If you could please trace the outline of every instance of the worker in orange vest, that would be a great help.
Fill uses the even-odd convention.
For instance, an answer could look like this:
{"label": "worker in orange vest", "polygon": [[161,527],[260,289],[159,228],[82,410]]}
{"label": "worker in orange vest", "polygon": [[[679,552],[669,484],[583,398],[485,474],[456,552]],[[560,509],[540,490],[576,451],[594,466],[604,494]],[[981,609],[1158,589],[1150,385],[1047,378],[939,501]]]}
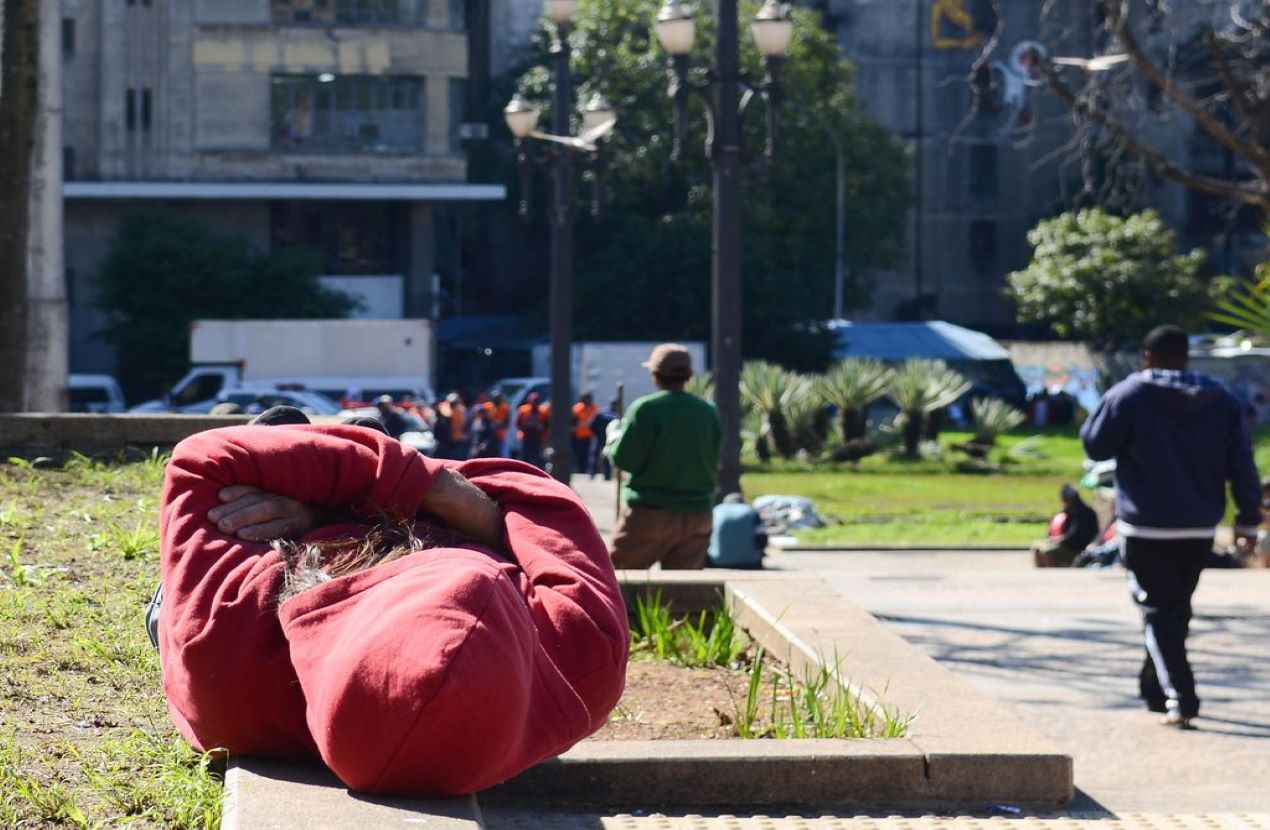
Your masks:
{"label": "worker in orange vest", "polygon": [[594,402],[591,393],[587,392],[582,394],[572,408],[572,436],[574,463],[574,471],[594,477],[595,471],[594,460],[596,435],[592,425],[600,408]]}
{"label": "worker in orange vest", "polygon": [[456,392],[451,392],[446,399],[448,406],[448,414],[446,426],[448,430],[448,457],[457,460],[467,460],[469,447],[467,429],[467,409],[460,395]]}
{"label": "worker in orange vest", "polygon": [[502,454],[510,421],[511,410],[505,396],[500,391],[494,393],[489,401],[484,402],[483,407],[487,414],[488,423],[492,426],[496,443],[496,449],[494,454]]}
{"label": "worker in orange vest", "polygon": [[525,397],[525,403],[518,408],[517,417],[517,426],[521,449],[521,459],[535,466],[543,467],[542,453],[544,441],[549,427],[549,408],[540,402],[539,393],[531,392]]}

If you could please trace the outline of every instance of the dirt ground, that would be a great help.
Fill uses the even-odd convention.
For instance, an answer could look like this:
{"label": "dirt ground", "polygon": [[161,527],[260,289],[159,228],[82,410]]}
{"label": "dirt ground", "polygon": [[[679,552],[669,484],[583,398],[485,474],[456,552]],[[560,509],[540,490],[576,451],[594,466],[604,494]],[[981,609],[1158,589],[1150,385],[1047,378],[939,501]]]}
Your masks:
{"label": "dirt ground", "polygon": [[[748,671],[722,668],[687,668],[652,659],[634,659],[628,664],[626,692],[604,727],[588,740],[647,740],[724,739],[737,737],[733,725],[737,711],[744,708],[749,678]],[[770,682],[764,684],[759,711],[765,713],[771,710],[772,689]]]}

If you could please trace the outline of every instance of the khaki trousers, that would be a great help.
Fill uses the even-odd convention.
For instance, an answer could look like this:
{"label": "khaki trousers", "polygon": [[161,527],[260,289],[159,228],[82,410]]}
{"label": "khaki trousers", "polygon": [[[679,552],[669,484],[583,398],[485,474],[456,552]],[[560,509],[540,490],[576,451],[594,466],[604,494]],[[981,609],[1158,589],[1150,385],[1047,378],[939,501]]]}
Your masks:
{"label": "khaki trousers", "polygon": [[684,513],[637,506],[625,506],[614,531],[611,554],[614,567],[621,569],[645,569],[660,561],[662,569],[701,569],[705,566],[712,527],[712,512]]}

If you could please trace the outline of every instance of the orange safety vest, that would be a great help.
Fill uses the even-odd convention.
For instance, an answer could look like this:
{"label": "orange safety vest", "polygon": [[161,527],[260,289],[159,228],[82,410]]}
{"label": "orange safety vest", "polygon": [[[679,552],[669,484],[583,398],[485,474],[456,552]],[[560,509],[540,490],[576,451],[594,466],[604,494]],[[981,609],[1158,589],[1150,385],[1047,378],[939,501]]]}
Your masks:
{"label": "orange safety vest", "polygon": [[589,440],[595,436],[591,426],[593,420],[599,409],[598,405],[594,404],[588,406],[578,402],[573,405],[572,410],[574,418],[573,436],[579,440]]}
{"label": "orange safety vest", "polygon": [[452,404],[449,417],[451,442],[463,441],[466,437],[465,429],[466,423],[466,407],[461,404]]}
{"label": "orange safety vest", "polygon": [[482,404],[495,428],[495,434],[500,441],[505,438],[507,431],[510,408],[509,404],[505,402],[496,405],[492,401]]}

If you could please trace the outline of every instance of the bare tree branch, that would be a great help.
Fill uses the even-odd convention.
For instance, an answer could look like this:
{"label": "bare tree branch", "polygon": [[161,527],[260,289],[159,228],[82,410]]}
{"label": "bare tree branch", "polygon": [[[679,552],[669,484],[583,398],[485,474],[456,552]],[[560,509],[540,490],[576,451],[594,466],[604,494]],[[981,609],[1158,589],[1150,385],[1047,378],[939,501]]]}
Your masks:
{"label": "bare tree branch", "polygon": [[1097,103],[1078,96],[1066,85],[1051,66],[1043,63],[1041,68],[1048,85],[1055,94],[1070,110],[1108,130],[1119,145],[1146,164],[1156,174],[1194,190],[1257,206],[1270,213],[1270,185],[1263,179],[1242,182],[1224,180],[1190,172],[1168,161],[1162,154],[1140,141],[1131,131],[1114,119]]}
{"label": "bare tree branch", "polygon": [[1201,128],[1226,147],[1254,163],[1263,179],[1270,179],[1270,153],[1263,147],[1242,141],[1235,135],[1210,112],[1201,106],[1157,66],[1141,47],[1130,29],[1126,4],[1122,4],[1119,0],[1102,0],[1102,6],[1107,15],[1109,26],[1139,71],[1153,84],[1191,116]]}

